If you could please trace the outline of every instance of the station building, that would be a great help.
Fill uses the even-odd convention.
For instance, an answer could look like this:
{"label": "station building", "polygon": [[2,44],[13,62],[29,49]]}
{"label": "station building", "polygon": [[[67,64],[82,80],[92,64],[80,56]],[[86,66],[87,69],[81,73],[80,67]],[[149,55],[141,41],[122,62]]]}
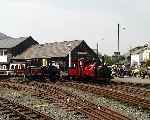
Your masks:
{"label": "station building", "polygon": [[85,58],[92,59],[90,60],[95,59],[95,60],[97,59],[97,55],[87,44],[84,40],[72,40],[74,41],[69,41],[57,42],[42,44],[36,45],[29,48],[21,54],[13,58],[14,61],[31,61],[30,63],[31,65],[42,66],[46,66],[51,62],[56,65],[60,65],[64,66],[64,69],[68,67],[69,67],[69,56],[70,58],[72,63],[76,61],[80,58],[84,57]]}
{"label": "station building", "polygon": [[0,33],[0,69],[7,69],[7,67],[8,67],[10,63],[12,58],[22,53],[26,50],[33,45],[39,44],[38,43],[38,42],[34,40],[31,36],[27,37],[13,38],[6,35],[2,33]]}

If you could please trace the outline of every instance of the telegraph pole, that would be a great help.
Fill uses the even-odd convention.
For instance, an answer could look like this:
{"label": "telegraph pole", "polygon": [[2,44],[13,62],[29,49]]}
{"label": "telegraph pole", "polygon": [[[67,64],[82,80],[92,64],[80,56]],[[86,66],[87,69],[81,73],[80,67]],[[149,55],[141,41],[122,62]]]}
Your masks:
{"label": "telegraph pole", "polygon": [[120,24],[118,24],[118,45],[117,58],[117,62],[119,65],[120,52],[120,48],[119,50],[120,44],[119,38],[120,36]]}
{"label": "telegraph pole", "polygon": [[120,32],[119,34],[120,30],[120,25],[118,23],[118,55],[120,51],[119,46],[120,48],[120,43],[119,39],[120,35],[119,37]]}

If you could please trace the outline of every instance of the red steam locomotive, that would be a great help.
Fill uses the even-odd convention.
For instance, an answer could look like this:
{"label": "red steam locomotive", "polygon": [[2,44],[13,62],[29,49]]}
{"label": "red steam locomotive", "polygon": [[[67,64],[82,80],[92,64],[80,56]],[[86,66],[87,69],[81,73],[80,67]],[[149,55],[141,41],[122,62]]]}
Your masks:
{"label": "red steam locomotive", "polygon": [[87,60],[83,59],[78,60],[77,62],[73,63],[74,66],[68,69],[68,76],[72,78],[73,79],[87,80],[98,81],[109,81],[111,78],[111,69],[107,66],[103,64],[99,65],[96,61],[91,62]]}

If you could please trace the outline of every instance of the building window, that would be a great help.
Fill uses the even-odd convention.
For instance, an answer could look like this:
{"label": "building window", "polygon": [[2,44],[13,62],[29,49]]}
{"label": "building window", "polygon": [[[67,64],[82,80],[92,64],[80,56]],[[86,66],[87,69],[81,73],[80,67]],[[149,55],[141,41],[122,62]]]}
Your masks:
{"label": "building window", "polygon": [[3,56],[3,50],[0,50],[0,56]]}
{"label": "building window", "polygon": [[2,70],[2,66],[0,64],[0,70]]}
{"label": "building window", "polygon": [[6,70],[7,69],[6,65],[3,65],[3,70]]}
{"label": "building window", "polygon": [[7,55],[7,50],[4,50],[4,55]]}
{"label": "building window", "polygon": [[11,70],[15,70],[13,69],[15,68],[13,64],[11,67]]}
{"label": "building window", "polygon": [[7,55],[7,50],[0,50],[0,56],[2,56]]}

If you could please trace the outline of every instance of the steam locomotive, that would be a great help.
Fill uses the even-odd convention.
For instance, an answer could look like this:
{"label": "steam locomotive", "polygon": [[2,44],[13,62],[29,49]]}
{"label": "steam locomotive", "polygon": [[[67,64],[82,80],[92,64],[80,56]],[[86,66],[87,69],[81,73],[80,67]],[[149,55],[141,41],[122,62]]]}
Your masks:
{"label": "steam locomotive", "polygon": [[92,80],[93,82],[104,81],[109,81],[111,78],[111,70],[108,66],[103,64],[99,64],[95,61],[90,61],[86,59],[82,58],[76,61],[72,62],[72,66],[67,69],[67,74],[62,74],[63,72],[61,69],[52,64],[47,65],[49,66],[44,66],[40,67],[28,65],[27,64],[23,64],[13,65],[13,67],[11,63],[10,68],[12,72],[13,70],[13,74],[11,74],[11,76],[18,77],[24,77],[28,78],[32,80],[33,79],[38,78],[42,80],[47,78],[52,81],[53,80],[57,80],[67,78],[67,79],[69,78],[75,80]]}
{"label": "steam locomotive", "polygon": [[68,69],[68,76],[73,79],[88,80],[92,80],[93,82],[96,81],[94,82],[103,81],[109,81],[111,78],[111,67],[110,69],[107,65],[103,64],[99,64],[101,65],[97,64],[97,62],[95,61],[91,62],[87,60],[83,59],[78,60],[75,64],[74,62],[74,66]]}

